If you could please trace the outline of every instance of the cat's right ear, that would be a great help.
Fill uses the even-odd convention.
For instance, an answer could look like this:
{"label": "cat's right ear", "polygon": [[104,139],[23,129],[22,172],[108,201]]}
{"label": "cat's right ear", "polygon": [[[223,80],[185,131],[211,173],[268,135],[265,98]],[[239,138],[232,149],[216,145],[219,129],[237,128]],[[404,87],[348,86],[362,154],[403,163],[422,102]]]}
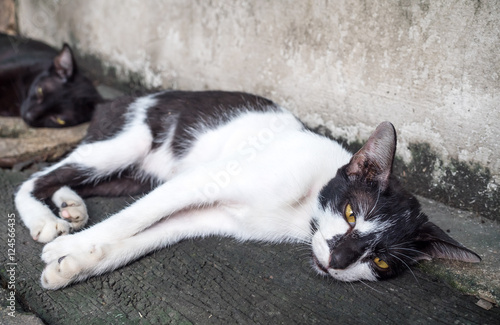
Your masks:
{"label": "cat's right ear", "polygon": [[58,55],[54,58],[53,62],[55,70],[57,74],[64,82],[71,78],[75,71],[75,66],[73,56],[71,49],[68,44],[65,43],[62,48]]}
{"label": "cat's right ear", "polygon": [[418,230],[418,234],[416,240],[419,243],[421,255],[416,257],[416,260],[429,260],[433,258],[438,258],[456,260],[465,262],[476,263],[482,261],[479,255],[465,247],[445,233],[444,231],[433,223],[428,221],[423,224]]}
{"label": "cat's right ear", "polygon": [[352,158],[346,170],[348,176],[354,175],[362,178],[368,181],[375,181],[379,182],[381,189],[385,190],[388,184],[392,168],[397,143],[395,128],[391,123],[386,121],[380,124],[369,138],[365,144]]}

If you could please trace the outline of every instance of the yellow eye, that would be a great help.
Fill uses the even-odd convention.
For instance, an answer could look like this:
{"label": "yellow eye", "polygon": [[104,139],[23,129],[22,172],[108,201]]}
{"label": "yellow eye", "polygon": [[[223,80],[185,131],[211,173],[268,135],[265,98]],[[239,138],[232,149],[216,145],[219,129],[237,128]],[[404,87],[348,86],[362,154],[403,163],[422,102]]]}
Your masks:
{"label": "yellow eye", "polygon": [[389,265],[384,261],[377,257],[373,259],[375,260],[374,261],[377,266],[382,269],[388,269],[389,267]]}
{"label": "yellow eye", "polygon": [[356,218],[354,213],[350,204],[347,204],[347,205],[345,209],[345,218],[348,223],[352,226],[356,223]]}
{"label": "yellow eye", "polygon": [[57,123],[61,125],[65,125],[66,122],[60,118],[58,116],[56,120],[57,122]]}
{"label": "yellow eye", "polygon": [[36,92],[37,96],[39,97],[43,97],[43,91],[42,87],[37,87]]}

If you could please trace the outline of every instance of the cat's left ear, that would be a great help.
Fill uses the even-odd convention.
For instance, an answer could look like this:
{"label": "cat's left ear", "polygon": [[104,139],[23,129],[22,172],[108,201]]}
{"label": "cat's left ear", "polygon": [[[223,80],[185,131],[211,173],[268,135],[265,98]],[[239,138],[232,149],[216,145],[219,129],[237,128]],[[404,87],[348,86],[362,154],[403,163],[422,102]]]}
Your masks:
{"label": "cat's left ear", "polygon": [[65,43],[62,48],[58,55],[54,58],[53,62],[55,70],[58,76],[64,81],[66,81],[72,77],[75,71],[75,66],[73,56],[71,49],[68,44]]}
{"label": "cat's left ear", "polygon": [[443,230],[431,222],[426,222],[419,228],[419,232],[416,239],[420,246],[421,255],[416,257],[417,260],[429,260],[433,258],[438,258],[455,260],[473,263],[477,263],[481,261],[480,256],[467,248],[446,234]]}
{"label": "cat's left ear", "polygon": [[356,175],[368,181],[378,181],[382,190],[386,189],[392,169],[393,162],[396,149],[396,132],[394,127],[391,123],[386,121],[380,124],[369,138],[365,144],[352,158],[346,169],[347,175]]}

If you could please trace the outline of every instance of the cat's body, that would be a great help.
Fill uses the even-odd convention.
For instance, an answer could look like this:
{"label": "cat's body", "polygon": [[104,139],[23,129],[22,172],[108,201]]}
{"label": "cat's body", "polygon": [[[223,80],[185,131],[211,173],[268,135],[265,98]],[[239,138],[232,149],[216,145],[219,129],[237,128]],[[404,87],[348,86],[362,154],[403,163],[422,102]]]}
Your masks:
{"label": "cat's body", "polygon": [[95,106],[103,100],[90,80],[85,77],[79,72],[70,47],[65,44],[62,49],[58,51],[41,42],[0,33],[0,116],[21,116],[28,125],[36,127],[65,127],[79,124],[90,120]]}
{"label": "cat's body", "polygon": [[[212,92],[166,92],[138,98],[121,98],[97,110],[85,141],[63,161],[35,175],[21,186],[15,201],[21,217],[35,240],[48,243],[41,257],[48,264],[42,275],[42,285],[46,288],[55,289],[85,278],[115,269],[153,250],[161,248],[186,238],[220,235],[246,240],[303,242],[311,244],[316,271],[344,281],[373,280],[393,277],[418,260],[439,257],[475,262],[480,261],[478,256],[455,241],[434,225],[420,212],[417,200],[403,189],[391,174],[396,142],[394,127],[387,122],[381,124],[363,148],[354,157],[337,143],[306,129],[302,123],[286,110],[265,99],[244,93]],[[78,195],[129,195],[150,192],[130,206],[102,222],[75,234],[57,237],[81,228],[87,220],[86,206]],[[48,205],[58,210],[61,218],[55,216]]]}

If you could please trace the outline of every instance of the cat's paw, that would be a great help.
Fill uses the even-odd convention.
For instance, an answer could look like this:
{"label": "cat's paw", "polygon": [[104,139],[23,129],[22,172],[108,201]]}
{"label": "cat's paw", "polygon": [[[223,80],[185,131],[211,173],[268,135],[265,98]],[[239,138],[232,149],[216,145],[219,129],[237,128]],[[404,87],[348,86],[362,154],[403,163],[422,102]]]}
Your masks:
{"label": "cat's paw", "polygon": [[47,264],[51,263],[65,256],[71,255],[84,257],[87,256],[93,259],[102,257],[103,253],[103,244],[99,244],[94,241],[90,240],[84,236],[81,236],[82,233],[60,237],[45,245],[42,252],[41,259]]}
{"label": "cat's paw", "polygon": [[66,286],[75,280],[80,272],[82,271],[82,267],[80,264],[78,259],[76,259],[72,256],[63,256],[57,260],[47,265],[42,273],[41,278],[41,283],[43,288],[55,290]]}
{"label": "cat's paw", "polygon": [[82,250],[85,245],[85,242],[80,243],[75,233],[74,235],[70,235],[57,238],[44,246],[41,257],[44,262],[48,264],[70,254],[78,254]]}
{"label": "cat's paw", "polygon": [[72,230],[78,230],[82,228],[86,224],[88,220],[88,215],[87,210],[85,205],[79,205],[73,201],[66,201],[61,204],[59,214],[60,217],[66,220],[68,220],[71,226]]}
{"label": "cat's paw", "polygon": [[82,198],[67,186],[61,188],[53,194],[52,199],[53,201],[59,209],[59,216],[70,223],[72,229],[77,230],[81,229],[88,221],[88,215],[86,206]]}
{"label": "cat's paw", "polygon": [[43,288],[54,290],[64,287],[75,281],[84,279],[91,275],[90,271],[95,267],[103,256],[102,249],[101,251],[96,245],[92,250],[83,255],[72,255],[62,256],[47,265],[41,275],[41,283]]}
{"label": "cat's paw", "polygon": [[74,281],[84,279],[90,275],[92,270],[96,268],[104,256],[104,251],[101,245],[83,245],[84,247],[74,243],[70,246],[60,247],[65,241],[58,242],[54,242],[47,244],[43,251],[42,258],[47,264],[41,276],[41,283],[44,288],[55,290],[66,286]]}
{"label": "cat's paw", "polygon": [[49,219],[41,220],[34,226],[30,228],[30,234],[34,240],[43,243],[47,243],[62,235],[67,235],[70,231],[70,224],[64,220],[58,219],[54,217]]}

